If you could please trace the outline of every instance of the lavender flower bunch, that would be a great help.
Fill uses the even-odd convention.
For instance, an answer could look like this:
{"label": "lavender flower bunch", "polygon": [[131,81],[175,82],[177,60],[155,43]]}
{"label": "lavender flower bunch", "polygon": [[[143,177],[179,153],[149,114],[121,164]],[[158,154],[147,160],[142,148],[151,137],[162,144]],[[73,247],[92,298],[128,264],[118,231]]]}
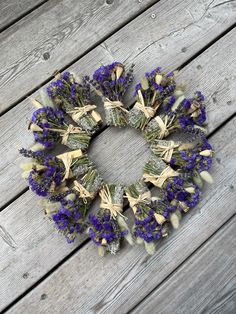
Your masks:
{"label": "lavender flower bunch", "polygon": [[157,116],[150,121],[144,130],[144,135],[147,140],[151,142],[162,139],[166,137],[171,133],[181,129],[186,132],[191,132],[202,135],[205,135],[206,130],[203,128],[206,118],[206,114],[205,107],[203,103],[203,97],[200,92],[196,92],[194,98],[190,99],[184,98],[180,103],[177,109],[173,112],[169,112],[163,115]]}
{"label": "lavender flower bunch", "polygon": [[74,182],[74,190],[78,192],[80,197],[85,201],[83,202],[90,205],[92,201],[95,197],[101,187],[103,183],[103,180],[96,169],[92,167],[90,167],[87,173],[81,178],[80,182],[76,180]]}
{"label": "lavender flower bunch", "polygon": [[149,254],[153,254],[155,250],[155,246],[154,241],[160,238],[164,235],[164,230],[162,225],[165,221],[165,217],[159,212],[154,210],[152,204],[151,193],[142,180],[125,188],[126,196],[132,209],[134,213],[135,218],[135,222],[133,228],[133,233],[136,239],[137,243],[141,244],[144,243],[146,249]]}
{"label": "lavender flower bunch", "polygon": [[87,226],[85,222],[85,218],[88,210],[88,204],[84,202],[84,200],[74,193],[70,191],[68,195],[61,200],[59,209],[54,212],[50,217],[52,221],[53,221],[58,232],[62,233],[65,237],[68,243],[73,243],[76,238],[78,234],[82,234],[86,229]]}
{"label": "lavender flower bunch", "polygon": [[164,201],[168,201],[171,205],[176,207],[176,211],[177,209],[180,213],[183,212],[187,212],[198,204],[200,200],[200,191],[199,187],[192,182],[183,178],[184,177],[175,177],[168,179],[164,184],[163,189]]}
{"label": "lavender flower bunch", "polygon": [[28,180],[29,185],[32,191],[34,191],[37,195],[45,197],[59,190],[62,186],[63,179],[65,171],[65,167],[62,161],[55,157],[51,156],[47,156],[41,152],[35,152],[21,148],[20,153],[25,157],[32,158],[32,162],[24,165],[24,175]]}
{"label": "lavender flower bunch", "polygon": [[84,130],[88,133],[92,134],[99,130],[102,121],[99,114],[96,110],[96,106],[92,104],[91,98],[91,94],[90,85],[87,80],[87,77],[83,77],[80,83],[76,82],[74,76],[68,72],[64,72],[66,73],[56,75],[56,81],[53,82],[48,86],[47,91],[50,98],[51,98],[55,105],[59,106],[65,112],[70,115],[73,120]]}
{"label": "lavender flower bunch", "polygon": [[30,158],[33,160],[29,163],[21,165],[24,171],[23,176],[28,179],[29,185],[36,194],[40,196],[48,196],[54,193],[58,193],[61,189],[61,188],[65,189],[65,179],[78,176],[85,173],[89,168],[92,164],[88,156],[83,154],[81,150],[74,151],[62,154],[55,157],[53,156],[47,156],[42,152],[34,152],[30,150],[22,149],[21,148],[20,153],[25,157]]}
{"label": "lavender flower bunch", "polygon": [[94,243],[98,246],[100,255],[104,255],[105,251],[115,254],[119,251],[122,238],[124,238],[129,232],[128,227],[121,213],[123,204],[123,189],[121,186],[109,185],[105,185],[100,192],[101,202],[100,209],[94,214],[89,214],[89,227],[88,231],[89,235]]}
{"label": "lavender flower bunch", "polygon": [[127,124],[127,115],[128,111],[124,107],[122,101],[125,94],[129,86],[133,80],[133,64],[126,74],[125,69],[123,64],[119,62],[113,62],[111,65],[102,66],[95,71],[93,75],[93,79],[89,82],[93,85],[99,95],[100,94],[104,99],[104,105],[106,118],[106,122],[108,125],[121,127]]}
{"label": "lavender flower bunch", "polygon": [[135,223],[133,231],[138,243],[144,243],[145,248],[148,254],[153,255],[156,249],[156,245],[155,242],[163,237],[166,237],[168,234],[168,227],[165,219],[163,218],[163,222],[161,223],[158,222],[160,218],[157,217],[164,217],[162,216],[164,215],[156,213],[156,208],[149,207],[151,208],[149,210],[145,209],[145,210],[139,207],[135,215]]}
{"label": "lavender flower bunch", "polygon": [[185,148],[184,146],[180,146],[178,149],[174,149],[172,156],[170,160],[170,165],[174,167],[180,167],[183,171],[191,173],[196,183],[202,188],[202,180],[211,183],[214,181],[208,171],[212,167],[212,162],[213,152],[212,147],[205,137],[201,137],[201,142],[196,145],[193,149]]}
{"label": "lavender flower bunch", "polygon": [[33,114],[29,128],[33,131],[34,136],[35,140],[44,146],[48,148],[54,147],[56,143],[59,143],[67,146],[72,149],[87,149],[89,145],[91,137],[90,135],[81,129],[72,125],[67,125],[65,121],[63,112],[58,109],[54,109],[51,107],[44,107],[36,110]]}
{"label": "lavender flower bunch", "polygon": [[136,96],[136,102],[134,106],[129,113],[129,125],[135,128],[142,129],[146,126],[150,119],[154,117],[156,111],[165,100],[167,98],[175,91],[176,85],[173,72],[167,73],[162,72],[160,66],[152,71],[145,74],[145,76],[140,83],[136,85],[135,91],[134,95]]}
{"label": "lavender flower bunch", "polygon": [[183,129],[190,128],[194,126],[194,125],[203,126],[206,120],[206,109],[204,103],[205,98],[203,94],[199,91],[195,92],[195,93],[193,98],[184,98],[180,103],[178,107],[173,106],[172,109],[177,115],[179,122],[181,125]]}

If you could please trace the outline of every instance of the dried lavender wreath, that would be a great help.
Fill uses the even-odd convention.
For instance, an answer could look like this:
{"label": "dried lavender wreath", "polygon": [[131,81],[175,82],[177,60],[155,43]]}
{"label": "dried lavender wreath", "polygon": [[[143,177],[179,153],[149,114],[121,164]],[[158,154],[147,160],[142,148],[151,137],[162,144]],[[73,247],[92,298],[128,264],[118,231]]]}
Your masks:
{"label": "dried lavender wreath", "polygon": [[[36,100],[31,100],[37,108],[32,117],[29,128],[33,133],[36,144],[29,150],[21,148],[20,153],[24,156],[30,158],[30,162],[22,165],[23,177],[27,179],[31,190],[43,198],[43,205],[46,214],[54,224],[55,228],[66,237],[68,243],[73,242],[79,234],[86,233],[98,247],[100,256],[108,252],[114,254],[118,252],[124,237],[132,246],[134,243],[143,244],[149,254],[154,254],[157,240],[167,236],[171,227],[178,228],[182,215],[198,204],[204,181],[211,183],[212,179],[208,171],[212,163],[213,150],[207,139],[205,130],[206,114],[203,95],[197,91],[192,98],[186,98],[181,87],[176,85],[174,72],[165,73],[159,67],[146,74],[140,83],[136,85],[134,95],[136,99],[134,106],[129,110],[124,106],[124,96],[133,80],[133,66],[126,72],[124,65],[118,61],[95,70],[91,80],[87,75],[77,82],[70,72],[56,75],[55,80],[47,87],[48,100],[44,106]],[[117,127],[131,126],[142,131],[144,136],[149,143],[152,155],[149,161],[144,165],[143,176],[139,181],[127,186],[116,185],[105,182],[86,153],[92,137],[102,127],[102,120],[91,97],[93,90],[103,98],[106,124]],[[181,131],[193,135],[194,142],[166,140],[169,134]],[[129,228],[123,212],[125,198],[128,202],[133,214],[133,227]],[[90,212],[91,204],[98,194],[100,198],[100,206],[96,212]],[[72,150],[57,154],[50,150],[61,144]],[[160,193],[157,197],[152,196],[150,186],[156,187]]]}

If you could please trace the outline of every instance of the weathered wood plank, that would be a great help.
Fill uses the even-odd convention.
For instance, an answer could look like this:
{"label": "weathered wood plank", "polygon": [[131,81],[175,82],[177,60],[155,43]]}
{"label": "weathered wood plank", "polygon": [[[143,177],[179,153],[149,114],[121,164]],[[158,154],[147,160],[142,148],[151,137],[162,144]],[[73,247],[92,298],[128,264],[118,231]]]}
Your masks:
{"label": "weathered wood plank", "polygon": [[[211,130],[218,126],[223,120],[228,118],[235,110],[233,104],[236,99],[236,92],[234,87],[236,67],[235,56],[232,52],[234,48],[236,38],[234,30],[201,55],[187,67],[181,71],[179,81],[186,82],[188,93],[192,93],[195,89],[200,89],[204,91],[208,99],[207,108],[209,118],[212,122],[210,129]],[[19,163],[23,160],[18,154],[18,149],[23,146],[28,147],[33,143],[33,139],[27,128],[33,109],[28,98],[0,118],[0,128],[3,132],[0,141],[1,154],[0,167],[0,184],[1,188],[0,199],[0,206],[2,206],[25,188],[25,182],[20,179],[20,174]],[[146,64],[147,55],[145,50],[137,56],[130,57],[130,61],[134,60],[137,64],[136,71],[136,83],[146,70],[159,65],[173,69],[178,67],[200,47],[195,44],[197,39],[200,41],[203,35],[200,31],[196,32],[196,27],[189,24],[193,21],[188,18],[188,12],[184,19],[180,27],[185,27],[185,33],[180,33],[175,37],[168,37],[168,33],[173,29],[172,24],[167,23],[165,38],[162,32],[158,35],[159,26],[158,23],[153,25],[153,31],[150,39],[146,39],[146,46],[149,41],[158,37],[161,45],[165,43],[165,50],[161,49],[154,45],[148,48],[149,58],[149,64]],[[104,50],[104,44],[94,50],[72,66],[71,70],[77,72],[79,67],[83,73],[89,73],[101,63],[106,63],[119,58],[124,60],[124,56],[127,51],[126,49],[122,52],[119,47],[125,48],[125,44],[132,52],[132,45],[138,49],[140,42],[132,42],[131,38],[127,34],[132,34],[132,29],[137,29],[141,23],[143,26],[143,33],[148,33],[150,17],[150,12],[140,17],[141,21],[137,19],[132,22],[106,42],[106,46],[113,50],[112,54],[107,54],[107,50]],[[228,24],[217,17],[220,12],[212,10],[212,17],[211,21],[217,21],[216,24],[211,25],[212,32],[207,33],[214,37],[218,30]],[[192,1],[181,2],[182,6],[175,6],[171,11],[174,17],[180,11],[186,12],[192,8]],[[174,59],[173,53],[173,49],[168,50],[168,46],[174,44],[176,50],[181,50],[181,47],[188,46],[189,48],[186,53],[178,53]],[[165,11],[157,12],[160,22],[166,13],[166,8],[164,6],[159,8]],[[202,28],[206,27],[209,21],[202,18],[200,23]],[[132,91],[127,98],[126,103],[131,105],[132,101]],[[202,3],[197,2],[195,5],[199,12],[202,8]],[[40,98],[38,91],[34,96]],[[206,35],[208,40],[210,35]],[[217,105],[220,101],[221,106]]]}
{"label": "weathered wood plank", "polygon": [[177,313],[219,313],[224,314],[235,313],[236,305],[236,293],[235,289],[236,285],[236,244],[235,240],[236,232],[236,217],[229,222],[186,262],[173,275],[145,299],[132,313],[140,314],[143,313],[155,313],[156,309],[162,314]]}
{"label": "weathered wood plank", "polygon": [[15,0],[1,0],[0,3],[0,10],[1,14],[0,19],[0,29],[2,29],[9,25],[26,14],[30,11],[37,7],[39,5],[45,2],[45,0],[23,0],[19,1]]}
{"label": "weathered wood plank", "polygon": [[137,246],[132,248],[126,244],[121,253],[116,256],[108,256],[104,258],[98,258],[95,246],[90,242],[68,260],[57,270],[14,306],[8,313],[48,313],[52,312],[61,313],[126,313],[131,309],[143,298],[165,279],[167,275],[173,271],[235,213],[235,189],[236,179],[235,175],[236,163],[234,156],[236,151],[236,140],[233,136],[236,125],[236,117],[212,137],[211,141],[215,148],[217,161],[213,166],[214,184],[206,187],[203,193],[203,199],[197,207],[186,216],[180,228],[167,239],[163,240],[158,246],[158,252],[152,256],[147,256],[143,247]]}
{"label": "weathered wood plank", "polygon": [[[0,97],[1,111],[6,109],[15,102],[51,76],[56,69],[64,67],[108,33],[108,24],[110,32],[118,26],[125,22],[124,11],[127,16],[126,20],[155,1],[138,2],[128,1],[116,1],[111,5],[101,2],[76,3],[66,0],[61,3],[52,0],[22,20],[20,24],[3,33],[1,43],[2,58],[0,62],[1,68],[0,76],[1,90]],[[169,56],[169,66],[173,66],[170,60],[174,62],[180,58],[187,58],[200,49],[215,37],[234,23],[236,14],[234,2],[220,4],[220,0],[213,1],[205,0],[201,2],[189,0],[185,2],[173,1],[168,0],[163,3],[158,3],[147,11],[145,15],[136,19],[135,25],[130,24],[125,31],[118,32],[116,36],[101,46],[109,59],[117,58],[130,61],[137,58],[143,51],[145,57],[143,61],[145,66],[150,66],[149,62],[154,58],[150,51],[155,48],[155,59],[159,54]],[[98,64],[102,59],[96,51],[95,58]],[[70,7],[73,12],[73,17],[70,13]],[[16,48],[13,55],[12,47]],[[83,42],[80,38],[86,38]],[[105,19],[103,15],[110,18]]]}
{"label": "weathered wood plank", "polygon": [[6,109],[13,103],[17,101],[41,84],[51,76],[55,70],[60,69],[64,67],[83,54],[89,49],[94,46],[105,37],[123,25],[150,5],[156,2],[156,0],[148,0],[139,2],[132,0],[123,1],[119,0],[115,1],[111,1],[101,0],[97,1],[89,0],[85,1],[69,0],[51,0],[28,15],[10,28],[3,32],[0,38],[0,44],[1,56],[0,65],[1,69],[0,74],[0,112]]}

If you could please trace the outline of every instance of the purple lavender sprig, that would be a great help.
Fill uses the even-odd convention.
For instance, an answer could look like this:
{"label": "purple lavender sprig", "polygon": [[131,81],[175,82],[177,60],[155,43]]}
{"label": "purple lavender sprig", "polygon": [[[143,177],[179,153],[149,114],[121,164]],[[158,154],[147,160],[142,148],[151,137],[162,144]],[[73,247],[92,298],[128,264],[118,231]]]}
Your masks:
{"label": "purple lavender sprig", "polygon": [[74,121],[84,130],[88,133],[92,134],[98,131],[100,127],[101,123],[101,118],[98,112],[95,110],[96,106],[92,104],[91,98],[91,94],[90,85],[88,82],[88,77],[83,77],[80,83],[76,82],[74,76],[68,72],[64,72],[66,73],[56,75],[56,81],[52,82],[47,88],[47,92],[49,96],[52,100],[55,105],[60,107],[65,113],[69,114]]}
{"label": "purple lavender sprig", "polygon": [[147,187],[143,181],[140,181],[125,188],[126,196],[132,209],[134,213],[135,221],[134,219],[133,233],[137,243],[144,244],[146,249],[149,254],[153,254],[155,250],[155,246],[154,241],[163,237],[167,235],[167,227],[165,223],[166,219],[165,217],[166,213],[162,206],[156,206],[153,201],[150,190]]}
{"label": "purple lavender sprig", "polygon": [[54,223],[57,230],[64,235],[68,243],[73,243],[76,238],[78,234],[82,234],[86,229],[87,225],[85,219],[88,209],[88,203],[85,203],[84,200],[73,193],[71,193],[61,200],[61,205],[59,209],[51,215],[51,218]]}
{"label": "purple lavender sprig", "polygon": [[55,147],[56,143],[60,143],[65,145],[72,149],[87,149],[90,142],[91,136],[84,131],[77,127],[71,125],[67,125],[64,118],[64,114],[61,110],[50,107],[44,107],[36,110],[33,114],[29,128],[33,131],[34,137],[37,142],[48,148]]}
{"label": "purple lavender sprig", "polygon": [[136,85],[135,90],[134,96],[136,96],[136,103],[134,107],[130,110],[129,115],[129,124],[133,127],[143,129],[152,117],[154,116],[156,111],[165,100],[165,99],[170,97],[173,93],[175,91],[176,85],[173,72],[166,73],[162,71],[160,66],[152,71],[145,74],[145,76],[140,83]]}
{"label": "purple lavender sprig", "polygon": [[186,180],[181,177],[172,177],[174,178],[170,178],[164,183],[162,192],[163,192],[164,198],[163,200],[168,202],[172,205],[177,207],[175,208],[181,211],[179,212],[186,212],[194,207],[199,203],[200,199],[200,190],[198,186],[191,182]]}
{"label": "purple lavender sprig", "polygon": [[118,62],[112,62],[114,63],[104,66],[102,66],[95,71],[93,75],[93,79],[89,82],[95,87],[95,89],[101,93],[103,97],[107,98],[112,101],[122,101],[123,98],[129,86],[133,80],[133,69],[134,65],[131,66],[127,73],[125,71],[125,67],[122,63]]}
{"label": "purple lavender sprig", "polygon": [[89,214],[89,222],[90,224],[88,232],[93,242],[98,246],[103,246],[109,253],[115,254],[119,251],[120,247],[120,243],[123,237],[129,233],[128,229],[121,228],[121,226],[118,222],[120,218],[114,219],[110,214],[109,210],[105,209],[101,209],[95,214]]}
{"label": "purple lavender sprig", "polygon": [[203,97],[200,92],[196,92],[194,98],[190,99],[184,98],[179,105],[177,109],[173,112],[169,112],[164,115],[157,116],[150,121],[144,130],[144,135],[146,139],[150,142],[157,140],[162,139],[166,137],[170,134],[178,130],[182,130],[185,132],[199,132],[201,136],[205,136],[205,130],[203,126],[206,120],[206,112],[205,107],[203,103]]}
{"label": "purple lavender sprig", "polygon": [[121,186],[111,185],[104,185],[99,194],[101,199],[100,209],[94,214],[89,215],[89,226],[88,231],[89,235],[94,243],[99,247],[99,252],[103,255],[105,251],[115,254],[119,251],[120,247],[121,241],[129,232],[128,227],[124,219],[124,216],[121,214],[123,201],[123,189]]}
{"label": "purple lavender sprig", "polygon": [[70,177],[75,177],[85,173],[89,168],[92,164],[90,160],[87,155],[80,154],[76,155],[74,154],[78,151],[69,152],[64,154],[72,154],[71,163],[69,166],[68,171],[65,167],[63,160],[60,156],[56,157],[52,156],[47,156],[41,152],[34,152],[30,150],[22,149],[21,148],[20,152],[24,157],[31,158],[32,162],[25,165],[28,165],[26,173],[26,177],[28,181],[30,187],[37,195],[42,196],[50,196],[55,193],[59,191],[61,187],[64,187],[64,180]]}
{"label": "purple lavender sprig", "polygon": [[28,178],[28,182],[30,187],[32,191],[34,191],[37,195],[45,197],[54,192],[59,188],[62,183],[63,178],[65,170],[64,164],[56,157],[51,156],[47,156],[41,153],[37,152],[33,152],[29,150],[21,149],[20,152],[23,156],[32,158],[36,162],[32,163],[32,167],[29,171]]}
{"label": "purple lavender sprig", "polygon": [[93,86],[99,95],[101,95],[104,99],[104,104],[106,117],[106,121],[108,125],[119,126],[123,126],[127,124],[127,111],[122,104],[123,98],[129,86],[133,80],[133,64],[130,68],[126,74],[125,67],[122,63],[118,62],[113,62],[113,63],[99,68],[94,72],[92,80],[90,82]]}
{"label": "purple lavender sprig", "polygon": [[[182,169],[182,171],[189,172],[195,179],[200,177],[207,182],[212,183],[212,179],[208,171],[212,167],[212,162],[213,152],[212,147],[208,141],[204,136],[199,143],[192,149],[181,149],[181,147],[173,151],[172,157],[170,161],[170,165],[174,167],[178,167]],[[201,187],[201,181],[200,184]]]}

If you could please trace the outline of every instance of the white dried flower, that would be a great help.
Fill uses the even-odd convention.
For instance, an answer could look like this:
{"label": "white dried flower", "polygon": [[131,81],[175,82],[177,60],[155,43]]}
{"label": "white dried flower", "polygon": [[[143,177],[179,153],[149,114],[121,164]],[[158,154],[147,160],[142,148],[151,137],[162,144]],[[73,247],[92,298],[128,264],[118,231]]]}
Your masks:
{"label": "white dried flower", "polygon": [[178,229],[180,220],[180,217],[178,216],[181,216],[176,213],[172,213],[170,216],[170,221],[174,229]]}
{"label": "white dried flower", "polygon": [[37,143],[33,145],[30,149],[34,152],[38,151],[45,150],[45,146],[41,145],[43,144]]}
{"label": "white dried flower", "polygon": [[161,225],[162,224],[166,221],[165,217],[164,216],[160,214],[154,213],[155,221],[156,219],[157,223]]}
{"label": "white dried flower", "polygon": [[183,189],[185,190],[185,191],[191,194],[194,194],[195,192],[195,188],[193,187],[188,187]]}
{"label": "white dried flower", "polygon": [[34,106],[38,109],[45,107],[38,101],[37,100],[30,97],[29,98],[30,100]]}
{"label": "white dried flower", "polygon": [[156,84],[160,84],[161,82],[163,77],[161,76],[163,75],[157,74],[156,73],[155,80]]}
{"label": "white dried flower", "polygon": [[207,171],[202,171],[200,174],[201,178],[208,183],[211,184],[213,183],[213,179],[209,172]]}
{"label": "white dried flower", "polygon": [[207,156],[212,156],[212,150],[204,150],[200,152],[199,155],[209,157]]}
{"label": "white dried flower", "polygon": [[145,248],[147,252],[149,255],[153,255],[154,254],[156,250],[155,245],[153,242],[149,243],[148,244],[145,240],[144,242]]}
{"label": "white dried flower", "polygon": [[27,163],[22,163],[20,164],[20,168],[24,171],[28,171],[32,170],[33,166],[35,166],[35,163],[33,162],[29,162]]}
{"label": "white dried flower", "polygon": [[141,83],[142,89],[147,90],[149,88],[149,84],[147,78],[145,77],[141,79]]}
{"label": "white dried flower", "polygon": [[70,194],[68,194],[65,198],[66,200],[73,201],[76,199],[76,194],[72,193]]}

